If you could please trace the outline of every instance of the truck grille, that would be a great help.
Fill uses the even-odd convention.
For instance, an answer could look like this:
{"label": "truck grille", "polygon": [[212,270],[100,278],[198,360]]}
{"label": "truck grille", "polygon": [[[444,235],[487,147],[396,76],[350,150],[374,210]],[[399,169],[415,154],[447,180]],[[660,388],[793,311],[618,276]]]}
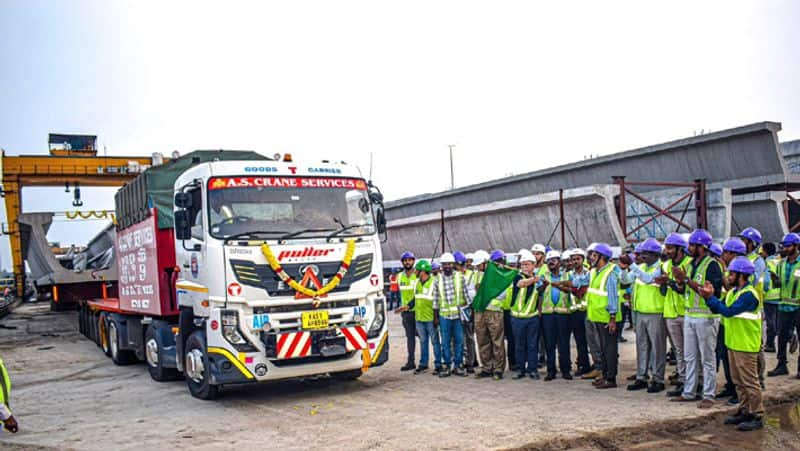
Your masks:
{"label": "truck grille", "polygon": [[[230,262],[237,280],[244,285],[265,289],[270,296],[288,296],[294,294],[294,290],[283,283],[268,264],[259,264],[246,260],[231,259]],[[332,292],[340,292],[348,290],[350,285],[370,275],[372,266],[373,253],[361,255],[354,259],[341,282]],[[336,273],[340,266],[340,262],[313,263],[320,269],[317,275],[323,285],[327,283]],[[283,269],[295,280],[302,280],[303,275],[300,271],[301,267],[307,266],[307,263],[282,265]]]}

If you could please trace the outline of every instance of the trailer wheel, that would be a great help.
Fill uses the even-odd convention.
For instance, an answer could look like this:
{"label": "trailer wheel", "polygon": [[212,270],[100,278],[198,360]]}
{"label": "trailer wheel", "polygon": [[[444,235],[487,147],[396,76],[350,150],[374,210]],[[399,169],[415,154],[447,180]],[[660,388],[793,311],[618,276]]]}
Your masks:
{"label": "trailer wheel", "polygon": [[110,352],[112,360],[116,365],[127,365],[136,362],[136,358],[133,352],[129,350],[122,350],[120,344],[120,335],[118,331],[118,327],[116,323],[113,319],[108,319],[106,326],[108,331],[107,335],[107,339],[110,346]]}
{"label": "trailer wheel", "polygon": [[355,380],[361,377],[363,373],[361,369],[356,369],[358,370],[353,370],[334,373],[331,374],[331,377],[338,380],[347,381]]}
{"label": "trailer wheel", "polygon": [[184,359],[184,372],[188,387],[191,395],[197,398],[205,400],[212,400],[216,398],[218,394],[218,386],[210,384],[210,378],[209,361],[206,349],[205,333],[201,331],[195,331],[189,337],[186,342]]}
{"label": "trailer wheel", "polygon": [[110,336],[110,331],[108,330],[108,326],[109,322],[105,313],[100,313],[97,320],[97,328],[98,332],[97,337],[98,337],[99,345],[103,351],[106,356],[111,356]]}
{"label": "trailer wheel", "polygon": [[98,343],[97,334],[97,330],[98,322],[95,314],[89,310],[86,315],[87,329],[87,338],[96,343]]}
{"label": "trailer wheel", "polygon": [[152,324],[146,330],[144,347],[146,364],[148,364],[148,369],[152,379],[161,382],[175,380],[179,379],[179,372],[174,368],[170,368],[162,366],[163,358],[162,344],[155,329]]}
{"label": "trailer wheel", "polygon": [[78,312],[79,318],[78,316],[79,322],[79,333],[83,335],[86,335],[85,330],[85,306],[81,305]]}

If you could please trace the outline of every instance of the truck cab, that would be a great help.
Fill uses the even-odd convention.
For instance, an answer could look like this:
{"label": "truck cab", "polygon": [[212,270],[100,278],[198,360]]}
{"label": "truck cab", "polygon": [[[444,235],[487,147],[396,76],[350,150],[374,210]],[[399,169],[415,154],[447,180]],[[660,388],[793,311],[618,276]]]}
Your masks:
{"label": "truck cab", "polygon": [[174,212],[175,293],[179,314],[176,339],[176,366],[184,372],[192,395],[206,399],[215,398],[219,385],[255,382],[328,374],[336,377],[357,378],[369,367],[383,364],[388,359],[387,304],[382,290],[383,274],[380,238],[385,231],[381,193],[362,178],[357,168],[344,164],[267,161],[211,161],[194,165],[181,174],[174,182]]}

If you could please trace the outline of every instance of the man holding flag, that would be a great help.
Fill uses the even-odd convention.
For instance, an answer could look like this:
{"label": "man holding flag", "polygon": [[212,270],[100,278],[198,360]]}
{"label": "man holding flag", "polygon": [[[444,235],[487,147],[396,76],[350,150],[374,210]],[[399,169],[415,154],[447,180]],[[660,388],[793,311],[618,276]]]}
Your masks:
{"label": "man holding flag", "polygon": [[490,257],[490,262],[481,264],[477,267],[485,273],[477,287],[477,293],[473,303],[473,307],[475,318],[476,338],[479,348],[480,358],[483,366],[481,372],[475,375],[479,378],[492,377],[496,380],[502,379],[506,363],[504,340],[504,305],[510,305],[512,293],[512,283],[518,271],[504,268],[505,255],[501,250],[494,250]]}

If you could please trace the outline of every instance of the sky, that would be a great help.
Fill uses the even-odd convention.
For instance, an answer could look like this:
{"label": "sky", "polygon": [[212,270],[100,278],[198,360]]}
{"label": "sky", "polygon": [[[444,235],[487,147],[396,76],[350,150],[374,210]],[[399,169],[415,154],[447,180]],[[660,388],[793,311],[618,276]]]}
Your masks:
{"label": "sky", "polygon": [[[388,2],[368,1],[219,2],[0,0],[0,146],[8,155],[47,154],[47,133],[94,133],[109,155],[145,155],[216,148],[257,150],[267,155],[290,152],[297,161],[339,160],[358,165],[367,178],[372,154],[372,178],[389,200],[446,189],[450,187],[449,146],[453,146],[456,187],[581,160],[588,155],[602,155],[765,120],[782,122],[781,141],[800,138],[800,43],[796,26],[800,21],[800,1],[639,2],[421,1]],[[70,194],[56,188],[23,190],[23,211],[73,211]],[[103,223],[71,224],[57,222],[48,237],[63,244],[86,241],[102,228]],[[83,189],[84,210],[113,208],[113,189]],[[10,268],[7,238],[0,239],[0,266]]]}

